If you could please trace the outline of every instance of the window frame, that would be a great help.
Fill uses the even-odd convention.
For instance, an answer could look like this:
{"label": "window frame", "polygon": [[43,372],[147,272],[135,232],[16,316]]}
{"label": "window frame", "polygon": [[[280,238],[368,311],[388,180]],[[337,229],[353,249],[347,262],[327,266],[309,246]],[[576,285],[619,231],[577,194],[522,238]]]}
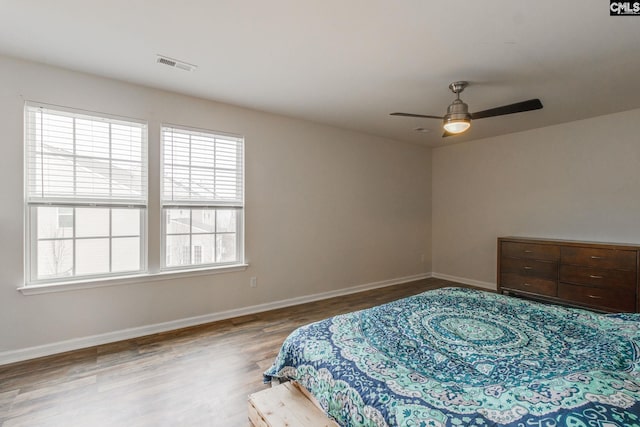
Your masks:
{"label": "window frame", "polygon": [[[23,106],[24,122],[24,197],[23,204],[25,223],[24,231],[25,237],[24,259],[25,283],[20,289],[25,289],[59,285],[65,283],[81,283],[96,280],[122,279],[148,273],[148,227],[149,205],[149,128],[147,121],[134,118],[30,101],[26,101]],[[96,196],[93,202],[84,197],[80,200],[75,200],[71,197],[67,200],[56,197],[42,197],[42,200],[30,201],[30,190],[29,163],[33,155],[28,127],[31,123],[29,117],[31,110],[40,108],[72,117],[106,122],[111,124],[128,123],[140,125],[141,131],[141,144],[142,188],[145,196],[135,203],[114,199],[110,201]],[[37,211],[39,207],[64,208],[73,208],[73,232],[70,238],[59,239],[72,241],[72,269],[76,269],[76,241],[85,239],[76,237],[76,208],[109,208],[109,232],[107,236],[95,237],[109,239],[109,270],[112,269],[113,258],[112,245],[114,239],[122,236],[113,236],[112,221],[112,209],[124,209],[133,208],[139,210],[140,220],[139,239],[140,269],[103,273],[76,274],[68,276],[38,278],[38,226]],[[74,133],[73,147],[75,147],[77,140]],[[112,154],[106,160],[113,161]]]}
{"label": "window frame", "polygon": [[[160,123],[160,217],[161,225],[160,248],[160,271],[165,273],[176,272],[184,272],[211,269],[230,268],[246,266],[245,254],[244,250],[245,242],[245,140],[243,136],[231,133],[168,123]],[[234,138],[241,148],[236,162],[242,169],[241,200],[239,204],[231,204],[224,202],[210,202],[200,201],[192,202],[168,201],[164,199],[165,191],[165,150],[164,133],[165,129],[174,129],[190,133],[206,134],[214,138],[221,137]],[[184,209],[190,212],[190,220],[189,233],[179,233],[189,235],[190,244],[193,248],[192,237],[200,233],[193,233],[191,226],[194,210],[203,209],[211,209],[217,212],[218,209],[231,209],[236,210],[236,247],[237,259],[230,262],[221,262],[193,264],[193,250],[190,251],[190,263],[183,265],[167,265],[167,223],[166,216],[169,209]],[[218,232],[214,230],[212,233],[203,233],[217,236]]]}
{"label": "window frame", "polygon": [[[245,256],[245,137],[235,134],[166,123],[152,122],[154,129],[150,130],[149,121],[130,117],[31,101],[26,101],[23,106],[24,131],[23,136],[23,187],[24,195],[23,204],[24,214],[23,231],[24,235],[23,260],[24,281],[17,288],[23,295],[31,295],[108,286],[148,283],[173,279],[245,271],[248,266]],[[164,166],[164,148],[162,133],[164,127],[211,134],[217,137],[235,139],[240,145],[236,166],[241,168],[240,183],[235,187],[243,197],[236,199],[236,204],[223,203],[214,208],[237,209],[235,232],[236,236],[237,260],[232,262],[183,265],[170,268],[162,268],[166,262],[165,251],[165,232],[164,209],[178,206],[163,206]],[[72,116],[78,115],[88,119],[141,124],[143,132],[141,141],[143,145],[141,163],[144,182],[139,187],[144,193],[143,203],[130,203],[132,199],[115,201],[101,199],[94,203],[81,194],[72,193],[74,197],[58,197],[53,200],[45,200],[28,192],[39,187],[30,187],[34,175],[29,176],[33,153],[38,153],[29,142],[35,141],[29,127],[32,117],[28,107],[47,109]],[[120,208],[131,207],[138,208],[140,213],[140,270],[110,273],[88,274],[37,279],[38,260],[37,256],[38,232],[37,217],[33,214],[38,206],[45,207],[76,208],[91,207]],[[159,240],[149,233],[150,224],[162,233]],[[200,203],[184,206],[189,209],[205,208]],[[114,236],[111,227],[108,236],[101,236],[113,242]],[[151,185],[149,177],[159,177],[160,182]],[[113,155],[109,153],[108,162],[114,161]],[[161,160],[149,163],[157,155]],[[58,217],[56,225],[64,227]],[[71,240],[75,246],[77,240],[74,236]],[[74,209],[72,216],[74,223],[76,216]],[[216,235],[219,231],[215,229],[211,234]],[[150,143],[158,143],[153,148]]]}

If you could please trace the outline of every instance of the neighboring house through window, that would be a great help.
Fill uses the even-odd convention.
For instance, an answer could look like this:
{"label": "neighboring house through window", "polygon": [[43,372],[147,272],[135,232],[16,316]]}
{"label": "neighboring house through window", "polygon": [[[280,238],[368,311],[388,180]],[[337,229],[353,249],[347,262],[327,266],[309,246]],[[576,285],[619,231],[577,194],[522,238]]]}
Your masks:
{"label": "neighboring house through window", "polygon": [[193,264],[201,264],[202,262],[202,246],[196,245],[193,248]]}

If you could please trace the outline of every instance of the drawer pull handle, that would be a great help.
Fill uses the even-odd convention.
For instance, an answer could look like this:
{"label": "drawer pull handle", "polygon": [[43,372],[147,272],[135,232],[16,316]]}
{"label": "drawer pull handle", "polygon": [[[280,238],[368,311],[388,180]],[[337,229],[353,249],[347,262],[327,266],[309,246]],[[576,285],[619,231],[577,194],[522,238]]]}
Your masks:
{"label": "drawer pull handle", "polygon": [[533,270],[533,267],[528,266],[524,266],[523,269],[526,270]]}
{"label": "drawer pull handle", "polygon": [[524,250],[524,253],[533,253],[533,251],[531,250]]}
{"label": "drawer pull handle", "polygon": [[599,259],[603,259],[605,257],[597,256],[591,256],[590,258],[595,260]]}
{"label": "drawer pull handle", "polygon": [[603,277],[604,276],[595,275],[591,275],[588,277],[596,279],[602,279]]}
{"label": "drawer pull handle", "polygon": [[603,297],[601,296],[600,296],[588,294],[587,296],[590,298],[595,299],[600,299]]}
{"label": "drawer pull handle", "polygon": [[523,285],[528,287],[532,285],[528,283],[523,283]]}

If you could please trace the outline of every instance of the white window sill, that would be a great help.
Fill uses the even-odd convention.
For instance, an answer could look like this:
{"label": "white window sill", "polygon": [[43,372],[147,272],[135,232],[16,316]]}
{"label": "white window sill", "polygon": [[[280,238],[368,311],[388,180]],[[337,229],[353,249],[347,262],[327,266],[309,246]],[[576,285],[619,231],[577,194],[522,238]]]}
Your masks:
{"label": "white window sill", "polygon": [[235,264],[216,267],[211,267],[199,269],[163,271],[156,273],[149,273],[99,279],[81,280],[45,284],[25,285],[16,289],[25,295],[32,295],[77,290],[82,290],[100,287],[152,282],[157,281],[216,274],[245,271],[249,265],[247,264]]}

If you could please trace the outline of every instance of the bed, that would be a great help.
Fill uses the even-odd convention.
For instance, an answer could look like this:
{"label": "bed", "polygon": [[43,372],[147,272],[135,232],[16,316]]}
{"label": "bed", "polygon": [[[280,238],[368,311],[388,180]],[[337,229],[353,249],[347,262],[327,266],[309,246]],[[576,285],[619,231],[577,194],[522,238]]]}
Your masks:
{"label": "bed", "polygon": [[342,426],[484,426],[544,427],[561,426],[589,427],[640,426],[640,314],[600,314],[584,310],[548,305],[487,292],[461,288],[442,288],[364,310],[337,316],[298,328],[285,341],[273,365],[265,374],[265,380],[295,380],[312,395],[328,416]]}

